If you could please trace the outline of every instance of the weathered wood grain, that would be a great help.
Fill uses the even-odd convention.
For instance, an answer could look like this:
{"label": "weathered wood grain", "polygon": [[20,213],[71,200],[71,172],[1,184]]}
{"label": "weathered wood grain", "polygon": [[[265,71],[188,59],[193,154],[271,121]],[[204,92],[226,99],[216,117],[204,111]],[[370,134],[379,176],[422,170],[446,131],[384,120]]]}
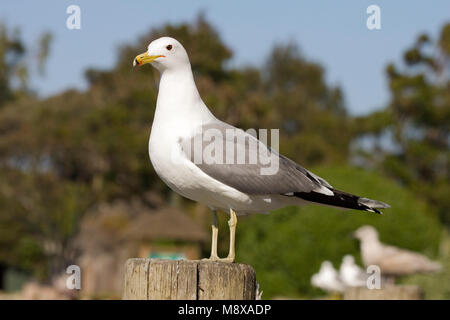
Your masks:
{"label": "weathered wood grain", "polygon": [[244,264],[227,263],[204,261],[167,260],[157,259],[129,259],[125,265],[123,299],[128,300],[218,300],[228,299],[233,300],[254,300],[256,293],[256,274],[252,267]]}

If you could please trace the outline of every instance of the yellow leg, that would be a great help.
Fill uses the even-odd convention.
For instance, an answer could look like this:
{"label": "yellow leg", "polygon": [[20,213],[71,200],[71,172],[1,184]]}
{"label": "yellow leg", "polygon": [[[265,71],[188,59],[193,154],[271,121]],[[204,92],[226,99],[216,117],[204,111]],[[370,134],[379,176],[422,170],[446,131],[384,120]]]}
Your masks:
{"label": "yellow leg", "polygon": [[237,221],[237,217],[235,211],[232,209],[230,209],[230,218],[228,222],[230,233],[230,243],[229,252],[227,258],[218,259],[220,260],[218,261],[229,263],[233,263],[235,258],[235,236]]}
{"label": "yellow leg", "polygon": [[210,260],[215,261],[219,260],[219,258],[217,252],[218,229],[218,220],[217,213],[215,209],[212,209],[212,221],[211,225],[212,229],[212,235],[211,250],[211,254],[210,258],[205,260]]}
{"label": "yellow leg", "polygon": [[229,253],[227,259],[228,259],[232,260],[229,262],[233,262],[235,258],[235,237],[237,222],[237,217],[235,211],[232,209],[230,209],[230,218],[228,222],[229,226],[230,234],[230,242]]}
{"label": "yellow leg", "polygon": [[230,209],[230,218],[228,222],[230,233],[230,243],[229,252],[227,258],[219,258],[217,254],[217,245],[218,231],[217,214],[215,210],[213,210],[212,231],[212,237],[211,254],[210,258],[204,259],[202,260],[217,261],[229,263],[234,262],[235,256],[235,236],[237,221],[237,217],[235,211],[232,209]]}

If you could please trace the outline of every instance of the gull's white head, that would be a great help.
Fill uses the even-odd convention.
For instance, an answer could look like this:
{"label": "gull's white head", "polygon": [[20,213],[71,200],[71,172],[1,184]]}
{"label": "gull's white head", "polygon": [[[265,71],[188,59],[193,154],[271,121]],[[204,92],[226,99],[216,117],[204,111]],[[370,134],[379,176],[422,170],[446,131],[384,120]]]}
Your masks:
{"label": "gull's white head", "polygon": [[182,69],[190,66],[189,58],[185,49],[176,39],[169,37],[162,37],[151,42],[148,46],[147,52],[136,56],[133,62],[133,66],[140,66],[149,63],[161,72],[168,70]]}
{"label": "gull's white head", "polygon": [[378,239],[378,234],[377,230],[373,227],[368,225],[364,225],[355,231],[354,234],[355,238],[356,238],[361,241],[377,241]]}
{"label": "gull's white head", "polygon": [[355,260],[353,256],[351,255],[345,255],[342,260],[342,265],[353,265],[355,264]]}

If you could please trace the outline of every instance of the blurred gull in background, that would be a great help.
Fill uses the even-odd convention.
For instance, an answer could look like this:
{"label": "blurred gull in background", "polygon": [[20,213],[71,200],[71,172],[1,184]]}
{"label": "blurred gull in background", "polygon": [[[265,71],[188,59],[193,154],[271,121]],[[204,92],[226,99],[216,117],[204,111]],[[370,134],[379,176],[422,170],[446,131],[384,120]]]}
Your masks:
{"label": "blurred gull in background", "polygon": [[361,254],[363,262],[366,267],[370,265],[376,265],[381,268],[382,276],[391,276],[391,277],[418,273],[435,272],[441,270],[441,265],[437,262],[432,261],[422,254],[388,245],[381,243],[378,237],[378,232],[374,227],[366,225],[361,227],[355,231],[354,236],[361,241]]}
{"label": "blurred gull in background", "polygon": [[315,274],[311,277],[311,284],[315,287],[319,288],[330,293],[344,292],[345,286],[340,279],[338,272],[333,266],[330,261],[323,261],[320,268],[319,272]]}
{"label": "blurred gull in background", "polygon": [[348,287],[362,287],[366,286],[367,277],[368,277],[367,273],[360,267],[356,264],[353,255],[344,255],[340,268],[339,273],[340,278],[344,285]]}

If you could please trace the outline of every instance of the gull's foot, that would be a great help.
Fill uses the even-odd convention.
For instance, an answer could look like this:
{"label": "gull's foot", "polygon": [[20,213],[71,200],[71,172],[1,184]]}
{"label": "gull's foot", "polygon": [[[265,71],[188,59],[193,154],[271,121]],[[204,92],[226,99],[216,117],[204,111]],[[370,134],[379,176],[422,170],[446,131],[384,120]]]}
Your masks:
{"label": "gull's foot", "polygon": [[225,258],[220,258],[217,256],[212,256],[209,258],[203,258],[202,261],[220,262],[228,263],[232,263],[234,262],[234,258],[229,257]]}
{"label": "gull's foot", "polygon": [[234,258],[228,257],[226,258],[221,258],[217,261],[227,263],[232,263],[234,262]]}
{"label": "gull's foot", "polygon": [[208,258],[203,258],[202,261],[218,261],[221,259],[216,255],[212,255]]}

